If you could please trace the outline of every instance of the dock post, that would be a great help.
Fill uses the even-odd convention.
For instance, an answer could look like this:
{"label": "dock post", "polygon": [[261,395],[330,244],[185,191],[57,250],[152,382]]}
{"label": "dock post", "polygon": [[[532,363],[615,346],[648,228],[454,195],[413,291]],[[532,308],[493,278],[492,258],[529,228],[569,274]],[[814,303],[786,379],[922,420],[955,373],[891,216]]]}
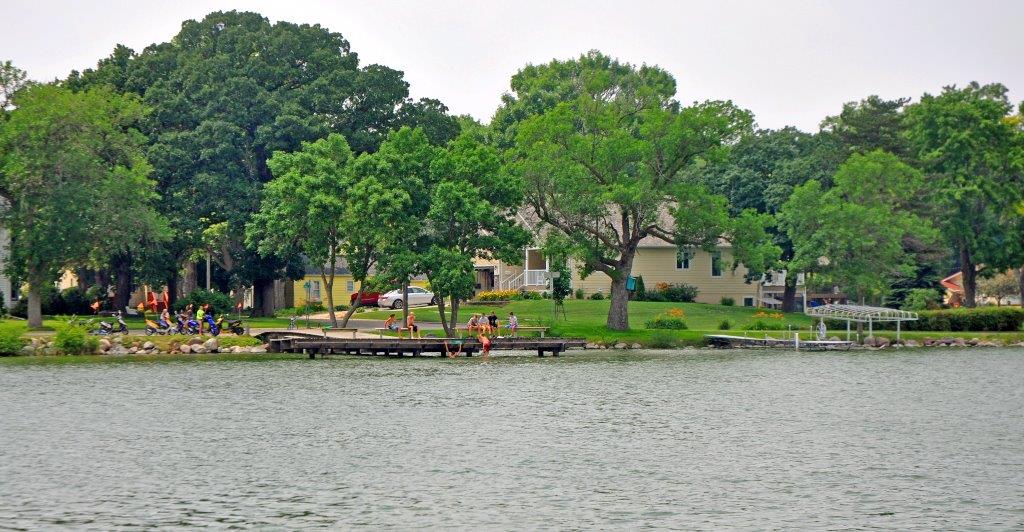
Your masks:
{"label": "dock post", "polygon": [[312,350],[309,350],[308,353],[308,358],[312,360],[315,359],[316,351]]}

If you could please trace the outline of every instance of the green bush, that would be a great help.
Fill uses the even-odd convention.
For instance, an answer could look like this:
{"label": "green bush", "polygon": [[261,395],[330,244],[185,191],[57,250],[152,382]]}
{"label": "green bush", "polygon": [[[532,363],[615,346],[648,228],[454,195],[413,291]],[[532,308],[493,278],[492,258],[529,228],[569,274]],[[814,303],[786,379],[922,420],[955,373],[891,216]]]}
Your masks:
{"label": "green bush", "polygon": [[[984,332],[1007,331],[1013,332],[1020,331],[1024,322],[1024,310],[1019,307],[981,307],[979,308],[965,308],[938,310],[928,310],[918,312],[919,319],[915,321],[904,322],[902,326],[905,330],[924,331],[973,331]],[[886,328],[893,328],[887,324]]]}
{"label": "green bush", "polygon": [[941,308],[941,295],[939,291],[934,289],[929,289],[917,288],[909,290],[903,303],[900,309],[912,311],[918,311]]}
{"label": "green bush", "polygon": [[520,299],[525,300],[539,300],[543,298],[539,292],[526,290],[521,290],[519,294],[520,295]]}
{"label": "green bush", "polygon": [[660,315],[644,323],[647,329],[665,329],[682,330],[688,328],[683,318],[665,315]]}
{"label": "green bush", "polygon": [[722,297],[720,300],[720,305],[725,306],[735,306],[735,302],[734,298],[726,296],[727,297]]}
{"label": "green bush", "polygon": [[658,330],[651,333],[648,345],[654,348],[668,348],[675,347],[676,343],[676,339],[675,334],[667,330]]}
{"label": "green bush", "polygon": [[0,356],[9,356],[19,354],[21,349],[24,345],[21,338],[27,329],[24,323],[15,321],[5,321],[0,323]]}
{"label": "green bush", "polygon": [[349,305],[345,304],[339,304],[334,306],[335,311],[346,311],[349,309]]}
{"label": "green bush", "polygon": [[78,355],[95,353],[99,344],[99,339],[89,334],[85,328],[77,325],[69,324],[59,324],[53,342],[56,349],[62,354]]}
{"label": "green bush", "polygon": [[733,325],[728,319],[724,319],[719,323],[718,328],[720,330],[728,330],[732,329]]}
{"label": "green bush", "polygon": [[643,278],[642,276],[637,276],[635,281],[635,285],[633,295],[633,299],[637,301],[642,301],[646,300],[647,294]]}
{"label": "green bush", "polygon": [[770,331],[779,330],[785,330],[789,327],[787,324],[782,322],[772,323],[761,320],[756,320],[745,327],[746,330]]}
{"label": "green bush", "polygon": [[662,292],[656,291],[648,291],[645,297],[645,301],[652,302],[667,302],[668,300]]}
{"label": "green bush", "polygon": [[198,309],[202,304],[209,304],[214,315],[226,314],[234,311],[234,301],[226,294],[213,290],[208,291],[203,289],[197,289],[175,302],[173,308],[176,312],[185,308],[188,304],[192,304],[194,309]]}
{"label": "green bush", "polygon": [[671,284],[659,283],[659,290],[664,297],[665,301],[674,302],[693,302],[699,291],[697,287],[686,284]]}
{"label": "green bush", "polygon": [[[91,301],[85,292],[76,287],[72,287],[59,292],[54,289],[45,289],[41,295],[41,314],[46,315],[83,315],[92,313],[90,306]],[[23,297],[11,308],[11,315],[27,318],[27,297]]]}
{"label": "green bush", "polygon": [[604,300],[605,298],[602,292],[596,292],[590,296],[589,299],[594,300]]}
{"label": "green bush", "polygon": [[585,294],[582,288],[577,288],[574,293],[575,299],[580,300],[584,299],[585,295]]}

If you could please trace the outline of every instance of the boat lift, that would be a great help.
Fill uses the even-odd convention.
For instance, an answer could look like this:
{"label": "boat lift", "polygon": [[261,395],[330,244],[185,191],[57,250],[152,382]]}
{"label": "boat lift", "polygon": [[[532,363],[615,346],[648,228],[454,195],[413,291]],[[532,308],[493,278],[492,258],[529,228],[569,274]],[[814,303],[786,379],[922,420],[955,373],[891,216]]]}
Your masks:
{"label": "boat lift", "polygon": [[873,336],[873,323],[878,322],[896,322],[896,340],[900,341],[901,323],[905,321],[918,321],[918,314],[914,312],[888,308],[843,304],[829,304],[821,306],[809,308],[804,311],[806,315],[821,319],[844,320],[846,324],[847,341],[851,340],[851,322],[868,323],[869,336]]}

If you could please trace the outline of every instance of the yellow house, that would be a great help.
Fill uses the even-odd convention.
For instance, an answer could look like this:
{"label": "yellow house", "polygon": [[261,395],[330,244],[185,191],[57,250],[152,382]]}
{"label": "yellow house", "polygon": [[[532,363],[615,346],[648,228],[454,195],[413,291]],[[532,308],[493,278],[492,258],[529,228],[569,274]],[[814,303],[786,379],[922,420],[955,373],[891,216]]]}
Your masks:
{"label": "yellow house", "polygon": [[[307,265],[307,273],[303,278],[294,281],[294,300],[292,306],[297,307],[305,305],[307,301],[320,303],[326,306],[327,302],[327,294],[326,287],[321,276],[321,269]],[[358,293],[361,283],[355,280],[347,267],[341,266],[335,269],[332,294],[334,305],[349,305],[352,295]],[[428,283],[425,279],[417,278],[410,283],[411,286],[427,287]]]}

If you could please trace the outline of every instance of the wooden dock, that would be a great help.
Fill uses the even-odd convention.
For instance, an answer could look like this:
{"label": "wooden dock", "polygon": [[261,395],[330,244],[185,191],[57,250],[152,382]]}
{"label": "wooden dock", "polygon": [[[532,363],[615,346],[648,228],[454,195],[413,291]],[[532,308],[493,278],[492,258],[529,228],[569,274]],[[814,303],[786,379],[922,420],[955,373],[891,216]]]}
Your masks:
{"label": "wooden dock", "polygon": [[[472,356],[483,350],[480,342],[474,338],[452,339],[439,338],[403,339],[390,337],[380,338],[337,338],[305,333],[273,331],[256,336],[269,345],[269,351],[279,353],[300,353],[307,354],[311,360],[318,355],[324,356],[334,354],[371,356],[375,355],[399,357],[408,356],[444,356],[446,352],[445,342],[447,339],[450,350],[457,351],[459,346],[452,345],[453,340],[462,342],[461,355]],[[536,351],[538,356],[552,355],[557,356],[568,349],[585,347],[585,340],[572,338],[499,338],[493,337],[490,351],[506,350]]]}
{"label": "wooden dock", "polygon": [[704,335],[709,346],[721,348],[740,348],[747,347],[804,349],[815,350],[850,349],[855,343],[850,341],[832,340],[801,340],[797,337],[785,339],[766,337],[760,338],[730,335]]}

